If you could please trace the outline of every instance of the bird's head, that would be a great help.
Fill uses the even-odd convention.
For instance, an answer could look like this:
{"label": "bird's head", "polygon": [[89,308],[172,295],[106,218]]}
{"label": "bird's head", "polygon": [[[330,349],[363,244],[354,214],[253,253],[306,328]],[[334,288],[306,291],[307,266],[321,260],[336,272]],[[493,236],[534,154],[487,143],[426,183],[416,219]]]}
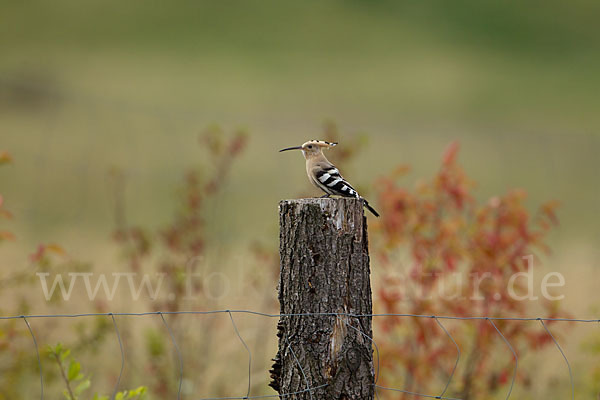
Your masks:
{"label": "bird's head", "polygon": [[330,142],[318,140],[312,140],[305,142],[302,146],[297,146],[281,149],[280,152],[291,150],[301,150],[303,154],[306,159],[316,156],[322,153],[322,149],[326,148],[330,148],[336,146],[338,142]]}

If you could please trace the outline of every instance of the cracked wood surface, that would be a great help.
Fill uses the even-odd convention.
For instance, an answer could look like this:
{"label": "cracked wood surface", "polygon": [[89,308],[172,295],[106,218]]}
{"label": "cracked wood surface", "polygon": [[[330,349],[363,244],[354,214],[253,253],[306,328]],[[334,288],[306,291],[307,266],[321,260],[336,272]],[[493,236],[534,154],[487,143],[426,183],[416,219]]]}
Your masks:
{"label": "cracked wood surface", "polygon": [[[366,217],[365,219],[361,200],[348,198],[317,198],[281,201],[279,206],[280,220],[280,271],[279,292],[280,310],[282,314],[329,313],[372,314],[372,303]],[[340,315],[281,316],[278,326],[279,346],[271,374],[272,379],[271,386],[281,394],[298,392],[323,385],[327,386],[293,395],[293,399],[338,400],[373,400],[374,390],[373,350],[371,341],[366,337],[372,337],[371,318]]]}

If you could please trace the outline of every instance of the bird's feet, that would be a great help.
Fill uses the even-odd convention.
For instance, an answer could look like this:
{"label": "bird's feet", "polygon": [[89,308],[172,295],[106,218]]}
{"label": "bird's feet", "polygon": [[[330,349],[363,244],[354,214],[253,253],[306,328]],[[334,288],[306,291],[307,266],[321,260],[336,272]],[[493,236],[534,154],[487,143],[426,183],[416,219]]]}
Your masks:
{"label": "bird's feet", "polygon": [[326,194],[322,196],[319,197],[322,198],[329,198],[330,196],[330,194]]}

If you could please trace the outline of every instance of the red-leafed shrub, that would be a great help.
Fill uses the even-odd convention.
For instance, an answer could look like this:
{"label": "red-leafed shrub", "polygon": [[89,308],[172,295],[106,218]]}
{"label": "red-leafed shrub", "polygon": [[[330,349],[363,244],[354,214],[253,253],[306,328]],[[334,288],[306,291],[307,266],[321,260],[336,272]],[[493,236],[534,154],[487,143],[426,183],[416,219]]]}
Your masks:
{"label": "red-leafed shrub", "polygon": [[[457,161],[459,146],[453,142],[445,152],[440,169],[434,177],[411,188],[400,186],[397,179],[407,171],[404,167],[379,180],[379,205],[382,217],[375,236],[375,256],[384,268],[384,278],[379,282],[375,302],[379,312],[423,315],[513,317],[540,315],[555,317],[560,314],[556,303],[539,297],[538,301],[518,300],[527,293],[526,277],[511,278],[517,273],[527,273],[537,254],[548,250],[544,242],[547,232],[558,222],[555,213],[556,201],[541,206],[534,215],[530,215],[524,203],[525,191],[514,190],[480,204],[472,194],[474,185]],[[434,318],[380,317],[374,320],[380,333],[377,339],[381,352],[382,370],[380,384],[428,394],[441,392],[457,357],[456,347]],[[508,390],[515,365],[513,355],[491,323],[485,320],[457,321],[441,320],[461,348],[461,360],[448,392],[463,399],[482,398],[499,390]],[[494,322],[520,357],[529,350],[548,344],[551,340],[539,324],[501,320]],[[528,384],[528,375],[526,369],[519,369],[517,383]]]}

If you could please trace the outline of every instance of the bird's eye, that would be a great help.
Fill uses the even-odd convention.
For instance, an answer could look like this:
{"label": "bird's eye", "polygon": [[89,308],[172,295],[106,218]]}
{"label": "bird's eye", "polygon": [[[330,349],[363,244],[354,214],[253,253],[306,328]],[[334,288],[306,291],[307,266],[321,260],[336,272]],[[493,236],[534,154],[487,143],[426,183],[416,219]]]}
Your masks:
{"label": "bird's eye", "polygon": [[310,145],[306,146],[310,149],[312,149],[312,145]]}

